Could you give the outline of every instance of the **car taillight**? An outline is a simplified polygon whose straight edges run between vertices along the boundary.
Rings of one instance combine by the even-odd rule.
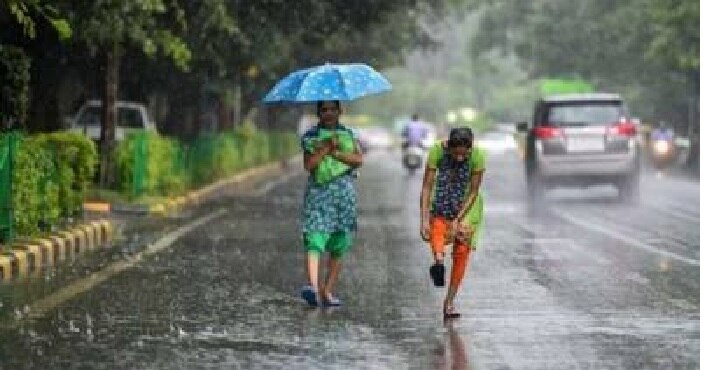
[[[608,127],[607,130],[608,135],[619,136],[636,136],[636,127],[633,123],[629,122],[620,122]]]
[[[550,126],[538,126],[534,128],[534,132],[535,136],[539,139],[548,139],[563,136],[563,132],[561,128]]]

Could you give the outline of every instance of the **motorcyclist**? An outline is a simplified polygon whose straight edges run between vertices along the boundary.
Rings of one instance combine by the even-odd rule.
[[[425,123],[420,120],[418,114],[413,114],[410,121],[403,127],[402,134],[402,147],[405,149],[410,146],[421,146],[424,139],[429,135],[429,131],[428,127]]]
[[[670,164],[677,155],[674,143],[675,137],[674,130],[663,121],[660,121],[657,126],[651,131],[650,138],[650,145],[649,147],[650,155],[654,165],[658,168],[663,168]]]
[[[665,121],[659,121],[657,127],[652,130],[651,135],[651,141],[661,140],[672,141],[674,138],[674,133],[673,129],[668,126]]]

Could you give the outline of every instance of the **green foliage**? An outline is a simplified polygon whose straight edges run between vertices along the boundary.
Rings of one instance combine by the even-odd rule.
[[[42,229],[46,230],[57,224],[64,218],[77,216],[82,210],[82,205],[93,176],[96,159],[96,153],[93,142],[82,135],[73,133],[59,132],[25,137],[19,136],[13,156],[11,198],[13,213],[13,224],[16,233],[20,235],[34,235]]]
[[[188,164],[191,176],[191,180],[194,185],[200,185],[208,183],[233,173],[239,167],[240,153],[238,152],[235,137],[227,134],[222,134],[218,135],[204,135],[195,140],[189,150],[188,156],[189,160]]]
[[[699,0],[689,0],[677,1],[671,0],[669,1],[655,1],[649,9],[649,15],[654,24],[654,37],[649,47],[648,56],[653,59],[658,60],[680,71],[693,71],[699,69]]]
[[[356,1],[354,5],[342,0],[331,1],[309,0],[297,1],[295,7],[285,0],[231,2],[226,0],[210,0],[199,2],[178,1],[178,8],[183,11],[186,28],[172,32],[183,40],[191,53],[188,74],[180,73],[162,59],[155,63],[139,62],[139,67],[132,70],[140,77],[139,92],[143,91],[146,81],[169,91],[177,91],[178,106],[191,105],[205,88],[225,98],[236,84],[242,94],[242,111],[246,112],[257,105],[263,95],[279,78],[295,69],[325,62],[367,62],[378,68],[399,61],[404,49],[422,42],[429,43],[424,31],[417,21],[418,16],[444,7],[444,2],[421,0]],[[155,50],[154,45],[147,43],[148,49]]]
[[[437,35],[444,42],[432,51],[416,51],[410,55],[405,66],[383,70],[393,86],[392,92],[368,99],[363,99],[350,105],[349,111],[354,114],[367,114],[377,117],[378,124],[390,125],[398,118],[407,119],[414,113],[418,113],[423,120],[440,123],[446,122],[449,112],[467,108],[486,113],[492,120],[516,120],[530,111],[533,97],[538,96],[538,87],[535,81],[528,79],[517,58],[507,57],[495,52],[474,56],[468,48],[458,48],[467,41],[467,37],[477,32],[477,17],[470,15],[448,27],[447,23],[451,20],[439,22],[447,29]]]
[[[651,0],[634,0],[616,1],[588,0],[579,2],[544,0],[532,1],[514,0],[486,1],[479,7],[483,15],[479,29],[472,39],[474,53],[478,55],[501,48],[508,55],[517,55],[531,78],[554,76],[585,79],[599,90],[622,93],[630,103],[632,112],[646,119],[665,119],[684,129],[685,123],[698,124],[692,113],[697,107],[699,92],[699,2],[692,0],[673,1]]]
[[[540,79],[540,90],[543,95],[574,93],[585,93],[594,92],[594,87],[589,83],[581,79],[574,79],[570,80],[562,79]]]
[[[47,97],[64,85],[65,71],[75,68],[89,76],[113,70],[104,64],[121,64],[120,70],[130,70],[129,74],[118,77],[111,87],[121,86],[117,95],[139,100],[156,92],[170,91],[165,106],[171,107],[175,116],[185,113],[191,114],[205,89],[215,87],[214,94],[223,95],[238,88],[241,111],[245,114],[256,105],[263,94],[278,79],[293,69],[325,62],[367,62],[378,68],[400,61],[404,51],[416,45],[432,43],[427,31],[419,22],[420,17],[446,10],[446,1],[415,0],[357,1],[353,4],[340,0],[329,1],[311,0],[297,1],[295,6],[284,0],[255,1],[249,0],[234,2],[226,0],[187,1],[177,0],[101,0],[89,1],[7,0],[18,19],[33,21],[39,32],[50,24],[58,34],[58,38],[41,39],[41,47],[31,48],[34,58],[42,59],[42,80],[36,79],[36,86],[44,90]],[[94,79],[85,77],[81,91],[95,91]],[[17,31],[11,36],[21,44],[26,42],[24,33]],[[56,55],[58,39],[71,41],[60,47],[60,56]],[[42,115],[44,111],[37,107],[35,114]],[[61,96],[60,102],[74,97]],[[31,20],[42,16],[43,22]]]
[[[7,134],[0,134],[0,242],[4,242],[11,239],[14,234],[13,230],[14,220],[12,214],[12,207],[13,201],[12,197],[13,167],[17,149],[19,137],[17,133],[11,133]]]
[[[95,53],[113,50],[125,50],[133,47],[140,49],[148,56],[154,56],[158,50],[180,68],[186,70],[191,58],[190,50],[181,37],[176,35],[176,31],[184,28],[183,13],[176,0],[97,0],[88,3],[77,1],[70,2],[66,11],[72,15],[71,22],[76,30],[76,41],[83,43]],[[171,18],[171,22],[166,21]]]
[[[11,14],[15,17],[16,21],[22,26],[24,32],[28,37],[32,38],[36,37],[36,29],[35,25],[34,20],[30,17],[29,12],[30,3],[26,1],[12,0],[8,0],[7,5],[9,9]]]
[[[48,152],[52,160],[54,168],[53,175],[50,180],[58,185],[59,207],[62,216],[72,217],[81,212],[85,197],[94,177],[97,161],[97,151],[92,140],[79,133],[67,132],[56,132],[47,134],[40,134],[32,137],[43,149]]]
[[[57,32],[60,40],[63,41],[69,40],[72,36],[73,32],[70,25],[67,20],[63,19],[51,19],[50,21],[54,28]]]
[[[164,137],[152,131],[145,131],[131,134],[117,146],[115,156],[117,162],[119,187],[124,193],[134,197],[145,195],[174,195],[182,192],[186,189],[187,181],[184,168],[179,158],[181,148],[176,140]],[[138,147],[144,143],[144,148]],[[135,182],[139,183],[136,187]]]
[[[61,40],[65,40],[70,38],[72,33],[72,29],[66,20],[52,15],[57,12],[48,1],[40,0],[6,0],[6,5],[9,11],[14,17],[17,23],[21,26],[24,33],[27,37],[33,39],[37,36],[36,27],[36,22],[35,17],[40,16],[48,20],[57,32]]]
[[[52,179],[52,175],[56,170],[50,152],[43,147],[39,141],[33,138],[24,138],[19,144],[14,162],[13,171],[12,200],[14,215],[15,232],[20,235],[32,235],[38,233],[41,224],[48,225],[54,224],[58,221],[60,214],[59,203],[59,192],[58,185]]]
[[[24,128],[29,104],[30,64],[30,60],[23,50],[16,47],[4,45],[0,45],[0,129],[5,121],[14,121],[18,123],[12,128]]]
[[[298,137],[291,133],[280,133],[266,134],[251,127],[242,129],[235,133],[202,135],[187,145],[183,145],[172,139],[165,138],[153,132],[134,134],[123,140],[115,151],[118,164],[120,189],[125,193],[135,197],[173,195],[182,194],[188,187],[204,185],[234,174],[238,171],[275,160],[279,160],[295,154],[298,150]],[[136,179],[135,168],[139,165],[139,161],[144,161],[144,179],[137,194],[132,193]],[[137,148],[141,136],[146,139],[147,149],[142,155]]]

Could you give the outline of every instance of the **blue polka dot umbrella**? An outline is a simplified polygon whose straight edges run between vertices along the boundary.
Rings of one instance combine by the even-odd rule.
[[[320,66],[309,68],[291,73],[276,84],[263,100],[266,103],[308,103],[329,100],[351,101],[369,95],[390,91],[392,87],[384,76],[366,64],[326,64]]]

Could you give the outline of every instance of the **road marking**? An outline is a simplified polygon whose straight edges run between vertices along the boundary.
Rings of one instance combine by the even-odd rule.
[[[699,260],[689,258],[670,252],[656,248],[649,244],[641,242],[641,241],[620,233],[616,231],[592,222],[583,221],[562,211],[558,211],[554,209],[553,213],[559,217],[573,224],[595,232],[601,233],[623,242],[634,247],[636,247],[646,251],[664,256],[690,264],[690,265],[699,266]]]
[[[138,253],[130,260],[114,262],[101,270],[78,280],[61,289],[54,293],[31,304],[27,318],[32,319],[37,319],[42,317],[49,311],[81,293],[85,292],[115,275],[134,266],[146,257],[158,253],[171,245],[177,240],[186,234],[197,228],[226,213],[225,209],[221,209],[213,213],[202,217],[166,235],[158,240],[154,243]],[[10,326],[14,326],[19,323],[16,320],[14,324]]]

